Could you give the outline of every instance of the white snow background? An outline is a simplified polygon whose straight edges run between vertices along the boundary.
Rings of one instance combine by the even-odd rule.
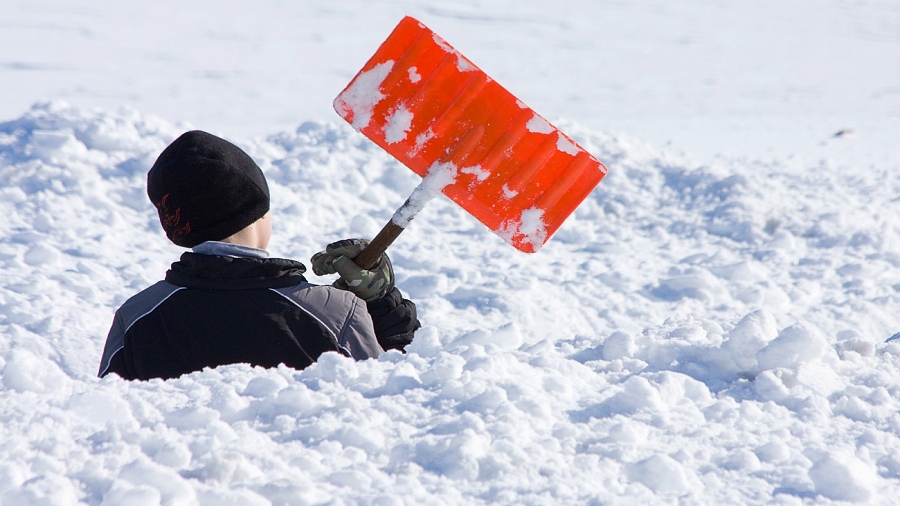
[[[892,0],[550,2],[520,1],[148,2],[9,0],[0,13],[0,466],[0,505],[535,504],[894,504],[900,489],[900,342],[884,343],[900,328],[900,6]],[[272,254],[304,260],[333,239],[374,235],[416,185],[418,178],[336,117],[330,103],[404,14],[418,18],[605,163],[610,174],[537,255],[520,254],[444,197],[431,202],[390,250],[400,287],[418,306],[423,326],[406,355],[394,352],[363,363],[328,354],[306,371],[226,366],[167,381],[133,382],[94,378],[113,311],[128,297],[159,279],[182,251],[165,240],[144,189],[146,171],[164,146],[187,128],[201,128],[237,142],[255,158],[270,179],[275,229]]]

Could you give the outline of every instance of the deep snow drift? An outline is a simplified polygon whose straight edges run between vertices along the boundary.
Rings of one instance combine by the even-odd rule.
[[[538,255],[519,254],[445,198],[434,199],[391,249],[399,285],[418,305],[424,326],[406,355],[391,352],[378,361],[356,362],[334,355],[303,371],[227,366],[165,382],[127,383],[115,378],[95,379],[100,352],[114,309],[130,295],[157,280],[182,250],[167,243],[144,193],[145,174],[157,153],[183,129],[133,111],[89,111],[49,102],[0,125],[0,501],[5,504],[415,504],[712,503],[890,502],[900,491],[900,344],[882,342],[900,329],[900,240],[895,218],[900,210],[898,169],[724,157],[705,164],[657,152],[646,145],[561,122],[557,125],[611,168],[608,176]],[[373,235],[415,186],[418,178],[346,125],[310,122],[264,139],[232,139],[253,155],[270,179],[275,225],[271,253],[304,260],[332,239]]]
[[[900,330],[900,11],[895,0],[628,1],[333,0],[322,2],[204,0],[151,2],[19,0],[4,6],[0,37],[0,505],[493,504],[824,504],[842,501],[892,505],[900,493],[900,341],[883,342]],[[183,250],[166,242],[144,190],[146,172],[163,146],[192,125],[221,135],[249,150],[269,177],[275,214],[272,254],[305,260],[333,239],[374,235],[420,180],[345,124],[330,109],[334,98],[404,14],[418,18],[610,167],[609,175],[537,255],[520,254],[445,198],[432,200],[390,250],[401,289],[418,304],[424,326],[408,352],[359,363],[331,355],[305,371],[221,367],[166,382],[129,383],[95,377],[102,346],[116,306],[158,279]]]

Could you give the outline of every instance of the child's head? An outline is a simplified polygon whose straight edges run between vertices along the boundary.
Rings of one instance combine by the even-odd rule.
[[[269,191],[265,177],[257,165],[244,151],[227,141],[202,131],[190,131],[182,135],[163,150],[148,173],[147,193],[151,201],[157,208],[160,220],[168,238],[177,245],[191,247],[208,240],[220,240],[229,237],[253,223],[269,211]]]

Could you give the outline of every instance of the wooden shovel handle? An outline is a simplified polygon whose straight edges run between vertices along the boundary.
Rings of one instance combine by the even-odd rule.
[[[375,237],[370,243],[358,256],[354,258],[354,262],[360,267],[364,269],[370,269],[399,235],[404,229],[390,220]]]
[[[380,257],[424,206],[431,199],[436,195],[433,188],[429,189],[426,184],[426,180],[431,176],[430,172],[420,185],[415,188],[410,196],[364,250],[353,260],[362,269],[369,269],[377,262]],[[472,128],[454,148],[450,155],[462,157],[462,152],[467,154],[474,149],[484,133],[484,126],[478,125]],[[398,221],[403,224],[399,226]]]
[[[363,269],[370,269],[416,215],[430,198],[430,196],[422,197],[423,185],[420,184],[369,244],[353,261]],[[398,219],[403,225],[397,223]]]

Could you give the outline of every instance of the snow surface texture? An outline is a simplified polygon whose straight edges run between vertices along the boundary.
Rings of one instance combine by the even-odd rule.
[[[900,490],[900,341],[882,342],[900,331],[900,165],[900,13],[894,0],[845,1],[667,2],[420,1],[255,2],[94,2],[31,0],[6,6],[0,38],[0,442],[0,505],[533,504],[894,504]],[[400,286],[418,305],[424,325],[407,354],[358,363],[330,354],[305,372],[227,366],[164,382],[131,383],[94,377],[113,311],[129,296],[159,279],[182,250],[166,242],[144,190],[147,169],[164,146],[190,126],[212,131],[242,145],[270,178],[274,219],[273,255],[304,259],[335,238],[373,236],[420,180],[334,116],[330,103],[405,13],[419,18],[610,167],[610,174],[537,255],[521,255],[445,198],[434,199],[390,250]]]
[[[418,304],[424,325],[408,352],[359,363],[331,354],[304,371],[227,366],[168,381],[134,382],[93,378],[112,311],[129,296],[159,278],[181,250],[166,243],[144,191],[145,169],[180,129],[134,112],[88,112],[53,103],[38,105],[18,119],[0,124],[0,283],[0,496],[4,504],[112,504],[497,503],[650,502],[741,503],[845,500],[876,503],[900,490],[900,343],[881,344],[898,329],[900,266],[896,172],[858,172],[832,167],[721,160],[704,166],[662,155],[650,148],[566,124],[576,141],[616,168],[538,255],[520,255],[444,197],[432,202],[392,251],[399,286]],[[275,232],[273,254],[304,259],[333,238],[373,234],[419,179],[346,125],[310,123],[244,146],[271,180]]]

